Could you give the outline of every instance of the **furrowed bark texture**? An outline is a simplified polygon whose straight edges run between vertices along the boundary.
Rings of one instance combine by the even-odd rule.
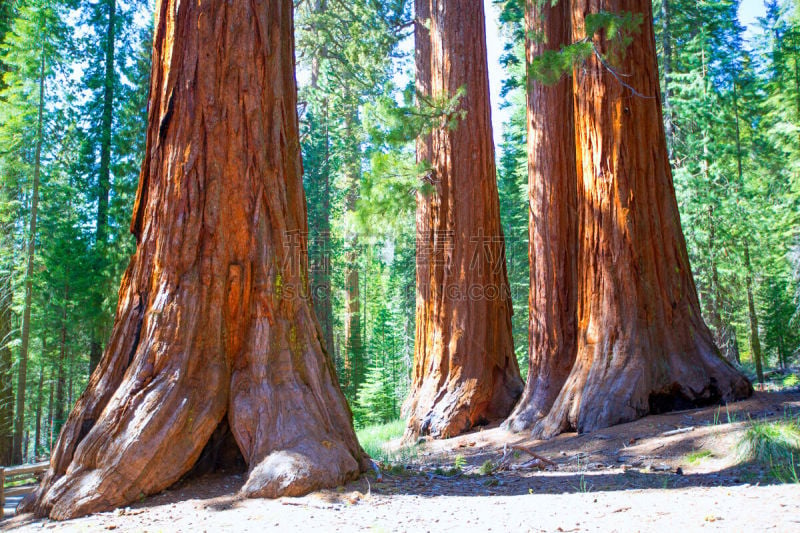
[[[580,0],[572,3],[573,41],[585,37],[584,16],[601,11],[643,13],[644,23],[616,70],[626,75],[618,78],[595,57],[590,58],[575,77],[575,127],[577,132],[579,229],[578,274],[578,338],[576,364],[549,413],[533,430],[538,436],[549,437],[569,429],[586,432],[667,410],[735,400],[752,394],[750,381],[722,358],[702,317],[682,232],[669,164],[661,111],[651,0]],[[593,42],[604,52],[608,43],[596,35]]]
[[[288,0],[186,2],[162,0],[157,5],[147,147],[131,226],[139,244],[121,284],[116,320],[106,353],[67,422],[51,458],[51,468],[29,507],[54,519],[65,519],[120,506],[167,488],[193,467],[216,430],[228,425],[250,472],[242,492],[248,496],[299,495],[321,487],[337,486],[358,476],[367,461],[353,431],[351,414],[340,391],[332,363],[326,354],[307,290],[305,198],[301,178],[294,70],[292,2]]]
[[[490,112],[484,14],[482,5],[471,0],[431,0],[427,5],[430,16],[430,67],[423,64],[428,53],[424,44],[417,53],[423,93],[427,68],[430,73],[430,92],[434,98],[453,97],[462,86],[467,91],[459,106],[467,115],[452,129],[444,122],[432,132],[430,143],[431,180],[436,192],[418,197],[417,229],[420,240],[418,262],[417,335],[411,393],[403,409],[409,418],[407,437],[428,434],[438,437],[454,436],[480,424],[508,416],[522,389],[511,333],[511,306],[504,254],[505,246],[500,221]],[[421,139],[422,155],[428,150],[426,139]],[[424,41],[424,31],[418,28],[417,36]]]
[[[572,77],[567,75],[555,85],[545,85],[528,76],[528,153],[530,220],[530,240],[529,257],[531,266],[529,331],[530,371],[524,394],[506,423],[507,428],[516,431],[528,429],[547,414],[571,370],[576,356],[577,324],[577,186]],[[562,0],[555,5],[537,0],[527,0],[526,11],[526,52],[528,63],[547,50],[557,50],[571,43],[570,3]]]

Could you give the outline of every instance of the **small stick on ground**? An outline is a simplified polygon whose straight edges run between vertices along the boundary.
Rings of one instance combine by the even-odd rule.
[[[525,453],[547,465],[552,466],[556,466],[556,463],[534,452],[529,448],[519,445],[515,445],[511,449]]]
[[[690,432],[694,430],[694,427],[684,427],[686,428],[681,428],[669,431],[663,432],[660,436],[667,437],[676,435]]]

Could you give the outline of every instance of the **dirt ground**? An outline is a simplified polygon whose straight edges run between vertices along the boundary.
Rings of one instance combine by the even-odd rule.
[[[800,412],[800,392],[759,393],[749,400],[730,405],[654,416],[586,435],[564,435],[550,441],[534,441],[494,428],[443,441],[425,442],[401,453],[403,460],[377,478],[373,473],[345,487],[304,497],[273,500],[246,500],[236,496],[245,476],[216,474],[193,480],[121,510],[61,523],[21,516],[0,522],[0,529],[92,531],[266,531],[534,531],[574,532],[583,531],[703,531],[707,530],[800,532],[800,485],[775,483],[759,465],[738,463],[735,444],[750,419],[776,419]],[[530,451],[555,464],[533,464]],[[504,469],[489,473],[505,457]]]

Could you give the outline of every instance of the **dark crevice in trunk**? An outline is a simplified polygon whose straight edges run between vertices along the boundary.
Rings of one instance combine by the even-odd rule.
[[[194,466],[176,485],[179,485],[186,481],[198,478],[212,473],[242,474],[247,471],[248,465],[238,445],[232,432],[226,415],[214,431]]]
[[[649,408],[650,414],[659,414],[677,411],[704,407],[721,404],[723,400],[723,395],[719,389],[718,384],[716,379],[712,377],[704,390],[691,396],[687,395],[684,388],[678,383],[674,383],[661,391],[651,393],[649,397]]]

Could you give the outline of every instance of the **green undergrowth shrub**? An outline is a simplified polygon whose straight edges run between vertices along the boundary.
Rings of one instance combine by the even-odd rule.
[[[417,457],[416,446],[403,446],[399,448],[390,450],[386,444],[403,436],[406,426],[405,420],[396,420],[388,423],[366,426],[356,431],[359,441],[364,449],[376,462],[381,463],[390,468],[392,465],[405,464],[412,461]]]
[[[800,417],[786,415],[783,419],[775,421],[754,421],[750,422],[739,442],[737,447],[740,460],[754,462],[766,468],[772,477],[781,482],[800,482],[798,476],[800,469]]]

